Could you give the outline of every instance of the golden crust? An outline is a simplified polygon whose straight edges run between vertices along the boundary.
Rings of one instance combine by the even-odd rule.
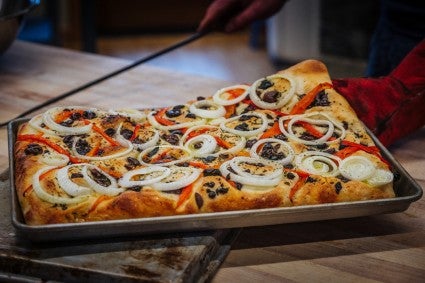
[[[34,190],[32,180],[35,173],[46,166],[41,159],[41,154],[27,154],[26,149],[31,143],[39,144],[43,152],[54,151],[48,144],[27,140],[18,140],[14,146],[15,166],[15,188],[26,223],[31,225],[123,219],[224,211],[293,206],[388,198],[395,197],[391,183],[377,187],[372,187],[364,182],[349,180],[337,177],[325,177],[311,174],[308,178],[289,178],[289,173],[276,187],[263,189],[245,187],[241,189],[236,183],[221,175],[201,175],[192,185],[189,196],[182,201],[180,198],[182,191],[161,192],[149,186],[129,189],[115,196],[93,194],[77,204],[53,204],[40,198]],[[326,89],[328,105],[318,105],[306,110],[305,113],[316,112],[328,114],[344,124],[347,129],[346,140],[366,146],[374,146],[373,141],[346,100],[333,89]],[[325,64],[318,61],[307,60],[280,72],[294,79],[298,87],[296,96],[280,110],[290,113],[291,108],[320,83],[331,83]],[[128,158],[137,158],[137,153],[107,161],[94,161],[90,162],[118,179],[129,170]],[[41,186],[51,194],[60,196],[61,194],[55,173],[57,169],[44,173],[40,179]],[[96,121],[102,129],[115,128],[126,120],[119,116]],[[378,168],[387,168],[386,164],[374,154],[361,151],[353,154],[366,157]],[[37,131],[25,124],[20,128],[18,136],[41,134]],[[310,150],[308,146],[288,140],[296,154]],[[50,141],[63,148],[68,149],[63,137],[47,137]],[[221,156],[210,162],[210,166],[217,168],[226,157]],[[93,144],[100,139],[100,135],[91,135],[86,139]],[[339,144],[329,144],[328,151],[337,151]],[[270,116],[276,115],[270,110],[259,110]],[[245,156],[249,153],[249,149],[243,149],[239,154]],[[106,148],[105,141],[100,144]],[[115,150],[113,146],[109,146],[111,151]]]

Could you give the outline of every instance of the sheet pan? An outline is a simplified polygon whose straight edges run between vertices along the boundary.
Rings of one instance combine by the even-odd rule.
[[[25,224],[14,187],[14,160],[13,155],[16,136],[19,125],[29,120],[27,119],[17,119],[8,124],[8,132],[10,172],[10,182],[12,207],[11,216],[17,235],[31,241],[38,242],[62,240],[74,240],[92,238],[100,238],[168,233],[175,232],[207,230],[292,223],[355,217],[379,214],[401,212],[407,209],[411,203],[421,198],[423,193],[422,189],[417,183],[379,141],[369,132],[385,158],[389,161],[396,175],[394,186],[396,198],[388,199],[311,205],[292,207],[259,209],[200,214],[145,218],[66,224],[56,224],[33,226]]]

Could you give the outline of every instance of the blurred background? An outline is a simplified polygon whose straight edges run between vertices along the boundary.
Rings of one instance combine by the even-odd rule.
[[[322,60],[328,67],[332,78],[363,76],[366,64],[370,38],[377,20],[379,9],[379,1],[298,0],[288,2],[280,13],[268,20],[257,22],[245,30],[231,34],[212,33],[191,44],[150,62],[148,64],[184,72],[237,82],[250,82],[305,59],[314,58]],[[206,0],[189,0],[181,1],[165,0],[159,1],[127,0],[114,1],[110,0],[41,0],[39,6],[26,16],[25,24],[17,37],[22,40],[128,59],[135,60],[183,39],[195,31],[206,10],[210,1]]]

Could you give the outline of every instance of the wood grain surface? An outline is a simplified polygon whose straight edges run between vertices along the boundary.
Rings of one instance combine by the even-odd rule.
[[[399,213],[355,218],[249,228],[244,228],[232,247],[232,249],[212,281],[217,282],[417,282],[423,282],[425,277],[425,202],[423,198],[413,204],[404,213]],[[0,60],[0,120],[4,121],[38,103],[123,66],[130,62],[106,57],[86,54],[21,42],[16,42],[12,47]],[[55,105],[88,105],[107,108],[129,107],[140,108],[171,105],[201,96],[211,95],[217,88],[228,86],[228,82],[190,75],[152,67],[142,66],[80,93]],[[425,128],[390,148],[391,152],[410,174],[423,188],[425,184]],[[6,131],[4,127],[0,131],[0,172],[8,167],[7,155]]]

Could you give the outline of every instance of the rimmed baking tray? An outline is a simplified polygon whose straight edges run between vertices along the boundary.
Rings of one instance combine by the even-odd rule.
[[[8,124],[8,131],[11,197],[12,205],[12,221],[18,236],[37,242],[61,240],[73,240],[89,238],[98,238],[166,233],[255,226],[314,221],[365,216],[369,215],[400,212],[406,210],[411,203],[421,198],[423,193],[421,188],[417,183],[373,135],[369,132],[385,158],[389,161],[396,175],[394,187],[397,197],[390,199],[348,202],[291,207],[259,209],[198,214],[173,216],[155,217],[120,220],[64,224],[55,224],[32,226],[25,224],[14,186],[14,171],[15,167],[13,153],[18,127],[29,119],[17,119]]]

